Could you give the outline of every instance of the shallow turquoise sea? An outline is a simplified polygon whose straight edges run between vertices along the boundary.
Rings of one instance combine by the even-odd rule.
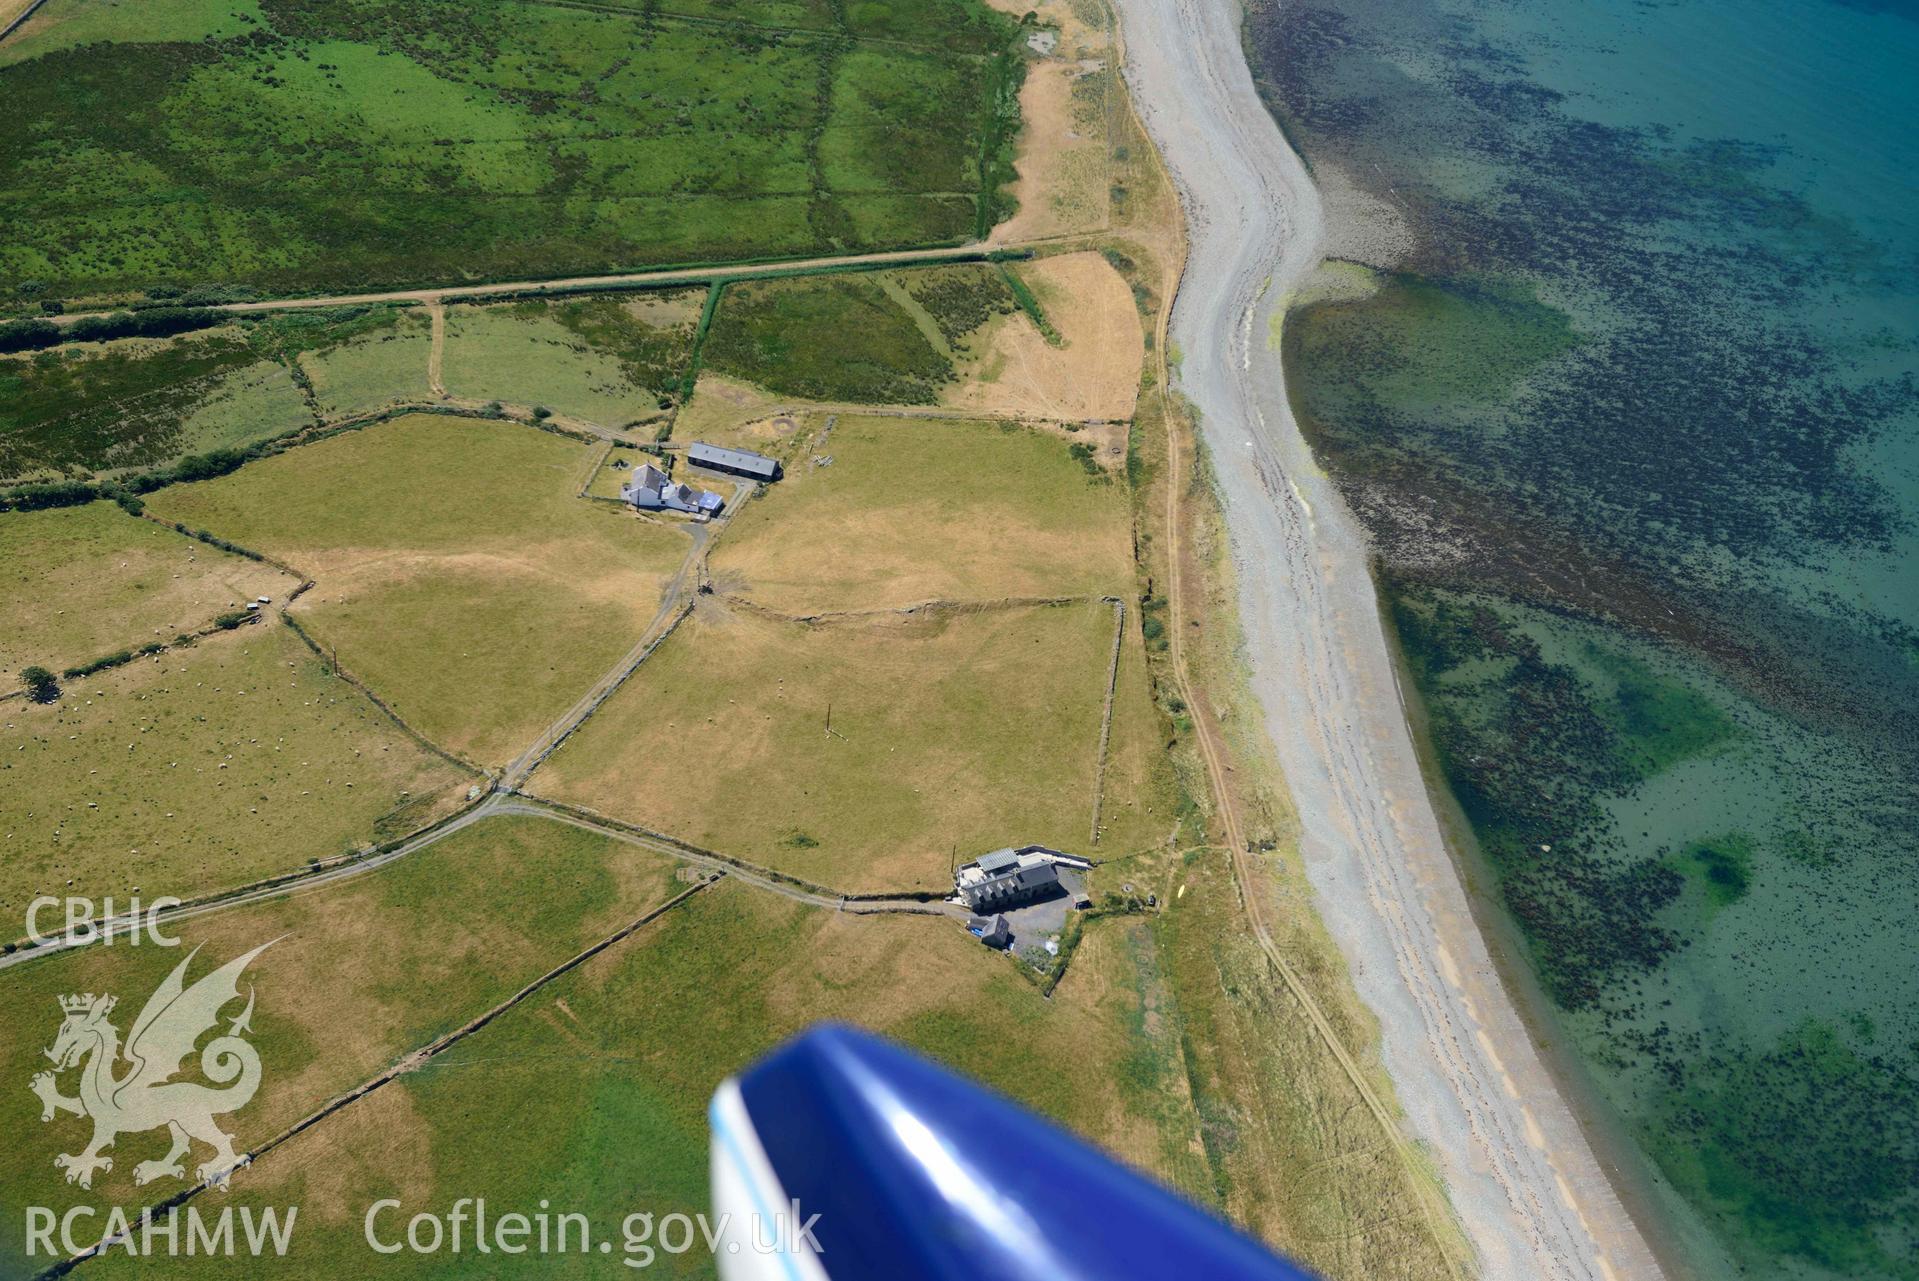
[[[1919,210],[1919,5],[1906,0],[1497,0],[1288,0],[1248,15],[1247,50],[1272,110],[1329,193],[1356,185],[1409,234],[1396,258],[1338,270],[1338,290],[1308,290],[1285,324],[1288,383],[1309,438],[1376,537],[1381,588],[1424,704],[1434,756],[1471,831],[1470,876],[1510,927],[1514,959],[1538,980],[1542,1020],[1623,1151],[1636,1207],[1681,1270],[1709,1276],[1919,1278]]]

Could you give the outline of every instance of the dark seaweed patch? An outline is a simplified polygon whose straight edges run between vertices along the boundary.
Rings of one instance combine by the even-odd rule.
[[[1717,906],[1730,905],[1745,897],[1751,886],[1752,843],[1749,837],[1736,833],[1710,841],[1695,842],[1682,852],[1682,859],[1696,867],[1703,875],[1709,899]]]
[[[1569,1010],[1600,1009],[1610,985],[1657,967],[1680,943],[1658,914],[1677,898],[1684,878],[1659,857],[1623,858],[1600,803],[1623,793],[1642,778],[1643,751],[1602,712],[1594,689],[1571,667],[1545,660],[1538,645],[1491,606],[1388,582],[1393,618],[1428,710],[1430,728],[1442,767],[1498,878],[1502,898],[1523,928],[1543,980],[1556,1001]]]
[[[1806,1257],[1843,1276],[1912,1275],[1900,1262],[1919,1229],[1919,1124],[1919,1081],[1886,1058],[1854,1048],[1832,1025],[1808,1020],[1764,1052],[1740,1051],[1712,1061],[1711,1086],[1684,1091],[1669,1101],[1657,1141],[1663,1162],[1692,1174],[1687,1181],[1706,1188],[1714,1201],[1741,1221],[1751,1238],[1770,1250]]]

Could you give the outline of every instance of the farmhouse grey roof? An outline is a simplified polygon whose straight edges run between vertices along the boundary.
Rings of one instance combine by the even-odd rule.
[[[991,853],[957,869],[955,883],[958,894],[975,911],[1012,905],[1047,893],[1059,885],[1058,870],[1049,854],[1006,849]]]
[[[718,512],[723,504],[719,496],[683,483],[671,481],[662,471],[650,464],[644,464],[635,471],[632,481],[622,489],[622,497],[637,507],[648,510],[668,509],[694,514]]]
[[[755,453],[696,442],[687,447],[686,456],[690,461],[704,467],[768,481],[779,479],[781,472],[779,461]]]

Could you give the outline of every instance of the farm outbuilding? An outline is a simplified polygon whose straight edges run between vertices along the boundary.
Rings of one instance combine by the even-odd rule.
[[[779,480],[782,474],[781,464],[776,460],[753,452],[720,447],[696,441],[687,448],[686,457],[690,463],[709,469],[767,482]]]
[[[1008,923],[1005,916],[997,914],[991,917],[972,917],[968,923],[968,930],[984,944],[989,947],[1003,949],[1010,944],[1011,938]]]

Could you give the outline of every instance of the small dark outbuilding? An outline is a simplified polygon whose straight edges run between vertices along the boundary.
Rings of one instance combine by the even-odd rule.
[[[968,927],[969,932],[975,935],[985,946],[1001,949],[1006,948],[1010,942],[1010,931],[1005,916],[996,914],[990,917],[974,917],[969,920]]]

